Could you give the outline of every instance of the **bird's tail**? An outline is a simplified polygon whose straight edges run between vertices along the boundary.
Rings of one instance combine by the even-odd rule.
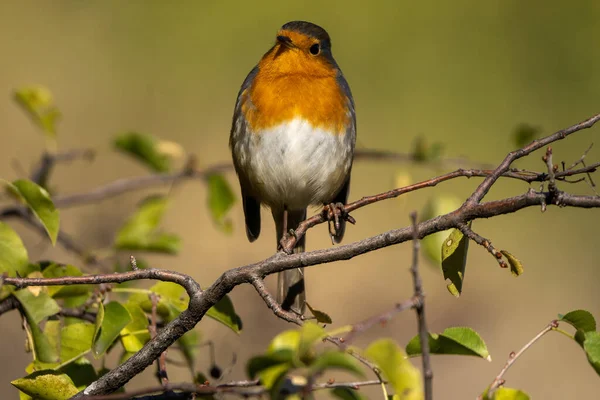
[[[304,268],[298,268],[290,270],[284,271],[278,274],[278,279],[277,300],[284,310],[293,310],[301,314],[304,312],[306,298],[305,291]],[[306,209],[298,211],[287,211],[287,230],[296,229],[300,223],[306,219]],[[273,211],[273,216],[275,221],[277,234],[277,245],[284,235],[284,211]],[[295,253],[300,253],[305,251],[305,234],[297,243],[293,251]]]

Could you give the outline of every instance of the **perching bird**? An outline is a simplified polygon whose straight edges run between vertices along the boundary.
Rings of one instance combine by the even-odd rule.
[[[239,91],[234,111],[230,142],[234,165],[240,182],[247,236],[251,242],[259,237],[261,225],[260,204],[270,207],[275,222],[278,243],[285,233],[296,228],[306,217],[306,210],[309,205],[325,205],[334,208],[346,203],[348,197],[352,164],[356,138],[356,123],[354,103],[349,86],[332,55],[330,37],[324,29],[310,22],[295,21],[284,24],[277,34],[276,42],[247,76]],[[305,299],[304,271],[300,268],[280,273],[278,279],[278,300],[284,310],[304,311]],[[345,221],[342,217],[331,238],[337,243],[342,240],[345,229]],[[304,235],[294,249],[295,254],[305,250]]]

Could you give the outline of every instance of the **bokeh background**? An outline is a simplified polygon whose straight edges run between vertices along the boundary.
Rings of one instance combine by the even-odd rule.
[[[572,2],[507,0],[422,2],[402,1],[304,1],[300,2],[260,1],[24,1],[0,1],[0,177],[12,180],[22,176],[34,165],[44,147],[43,137],[12,100],[13,89],[29,84],[43,84],[51,90],[64,116],[59,127],[59,148],[91,147],[97,150],[96,161],[58,167],[51,182],[60,193],[80,192],[122,177],[146,174],[144,167],[112,150],[109,140],[119,133],[132,129],[179,143],[205,166],[229,160],[228,137],[235,96],[244,77],[273,42],[276,30],[288,20],[303,19],[323,25],[333,38],[333,52],[353,89],[358,115],[359,147],[409,152],[417,136],[444,143],[446,156],[466,156],[474,162],[498,163],[514,146],[510,135],[518,123],[528,122],[550,133],[600,112],[600,2],[593,0]],[[449,326],[467,325],[479,331],[490,349],[494,362],[469,357],[434,356],[436,399],[473,399],[494,377],[511,351],[519,348],[559,313],[583,307],[600,316],[598,230],[600,211],[550,208],[543,215],[538,208],[475,223],[474,229],[524,261],[525,275],[515,279],[482,249],[471,245],[463,295],[457,299],[449,295],[438,269],[422,259],[430,330],[438,332]],[[274,252],[274,230],[267,211],[262,238],[250,245],[245,238],[241,205],[233,210],[234,234],[227,236],[214,227],[207,212],[205,186],[191,181],[172,190],[173,204],[165,220],[165,229],[181,233],[185,244],[179,257],[150,257],[151,265],[186,272],[207,286],[227,269],[264,259]],[[332,316],[337,327],[386,310],[411,294],[409,243],[341,262],[308,269],[308,300]],[[558,334],[549,334],[521,358],[506,375],[508,385],[526,390],[536,399],[594,398],[600,390],[600,381],[577,345]],[[243,378],[246,359],[263,351],[274,334],[291,327],[274,317],[251,287],[241,286],[230,295],[245,324],[239,338],[211,320],[198,324],[204,338],[215,340],[218,365],[226,369],[235,353],[237,361],[223,380]],[[465,178],[356,211],[357,226],[348,228],[346,243],[408,224],[408,212],[421,209],[429,198],[448,193],[464,199],[480,180]],[[90,249],[110,246],[114,233],[144,194],[137,193],[62,212],[62,227]],[[453,168],[363,161],[354,165],[351,200],[392,188],[396,174],[409,174],[413,181],[429,178]],[[18,397],[9,381],[22,376],[31,356],[24,352],[24,336],[16,312],[1,317],[0,368],[2,398]],[[416,333],[415,315],[406,312],[384,326],[371,328],[356,343],[361,347],[384,335],[404,344]],[[574,162],[598,136],[600,128],[593,128],[554,145],[555,161]],[[51,249],[42,238],[17,222],[10,222],[22,234],[32,257],[79,262],[59,248]],[[529,188],[524,183],[500,182],[488,198],[521,194]],[[309,232],[308,249],[330,247],[324,225]],[[517,163],[519,167],[544,170],[539,153]],[[131,383],[131,388],[155,383],[152,368]],[[169,371],[172,382],[190,380],[187,370],[173,367]],[[593,193],[587,184],[560,187],[576,193]],[[200,351],[199,369],[208,368],[208,352]],[[600,149],[593,147],[587,159],[599,160]],[[382,396],[377,388],[364,391],[371,398]],[[236,177],[229,173],[230,181],[237,191]]]

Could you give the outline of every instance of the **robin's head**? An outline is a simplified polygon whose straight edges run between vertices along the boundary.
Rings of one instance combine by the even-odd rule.
[[[265,55],[260,63],[260,67],[263,72],[274,74],[292,74],[297,73],[315,76],[330,75],[337,73],[337,67],[331,52],[331,41],[327,32],[319,26],[306,21],[293,21],[287,23],[277,32],[275,45]]]

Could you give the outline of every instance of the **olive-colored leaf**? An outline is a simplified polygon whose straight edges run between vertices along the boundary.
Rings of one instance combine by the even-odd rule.
[[[85,322],[78,322],[65,326],[62,330],[61,335],[60,358],[62,363],[65,364],[78,358],[91,350],[95,329],[95,325]]]
[[[216,226],[226,233],[230,233],[232,230],[232,225],[230,220],[226,218],[229,211],[235,203],[236,199],[234,193],[226,179],[220,174],[213,173],[209,175],[207,180],[208,184],[208,199],[207,199],[209,211]]]
[[[11,384],[23,392],[38,400],[65,400],[70,398],[79,392],[79,391],[67,374],[52,370],[37,371],[22,378],[12,381]]]
[[[444,279],[451,281],[447,286],[450,293],[456,297],[460,296],[464,280],[464,276],[466,265],[469,240],[465,237],[461,231],[457,229],[453,229],[442,245],[441,250],[442,268]]]
[[[282,364],[287,364],[289,369],[291,366],[292,359],[287,351],[274,351],[269,354],[252,357],[248,362],[246,368],[247,374],[252,380],[263,371],[277,365]]]
[[[66,285],[64,286],[48,286],[47,289],[50,296],[61,299],[86,295],[89,295],[91,289],[91,285]],[[83,275],[82,271],[78,268],[72,265],[55,264],[53,263],[43,269],[42,275],[46,278],[56,278],[68,276],[74,277]]]
[[[530,398],[526,393],[520,390],[516,389],[509,388],[503,387],[499,387],[494,393],[494,400],[529,400]]]
[[[585,310],[575,310],[563,315],[559,315],[560,320],[568,323],[574,327],[577,330],[575,334],[575,339],[582,347],[585,339],[585,333],[597,330],[596,329],[596,323],[595,319],[591,313]]]
[[[219,302],[209,309],[206,315],[211,318],[221,323],[229,328],[236,333],[240,333],[242,328],[242,322],[240,316],[236,313],[232,302],[229,296],[224,296]]]
[[[339,387],[330,391],[331,395],[336,398],[344,400],[363,400],[366,398],[361,395],[357,389],[353,389],[344,387]]]
[[[311,313],[316,319],[318,323],[328,324],[332,324],[332,320],[330,316],[326,313],[322,311],[315,309],[312,307],[306,302],[305,304]]]
[[[27,251],[19,235],[7,224],[0,221],[0,274],[5,273],[12,277],[17,275],[22,276],[26,276],[29,269],[29,264]]]
[[[365,351],[365,355],[374,362],[379,368],[388,382],[394,388],[395,394],[399,399],[406,400],[421,400],[423,395],[420,371],[412,365],[403,352],[394,341],[387,339],[379,339],[371,344]]]
[[[19,89],[15,93],[15,100],[25,111],[35,124],[39,126],[48,137],[54,139],[56,135],[56,125],[62,114],[54,104],[53,96],[47,88],[40,86],[32,86]]]
[[[585,332],[585,339],[583,343],[583,347],[586,353],[589,362],[597,373],[600,376],[600,332],[593,331],[591,332]]]
[[[81,357],[75,361],[66,365],[61,367],[58,371],[64,373],[69,376],[78,390],[82,390],[86,388],[91,383],[98,379],[98,376],[93,366],[87,358]]]
[[[153,136],[135,132],[128,132],[117,137],[114,141],[115,148],[125,153],[130,155],[140,162],[147,166],[152,170],[156,172],[168,172],[171,167],[171,161],[168,153],[161,151],[160,144]]]
[[[33,352],[34,361],[37,361],[41,363],[56,363],[58,360],[58,353],[56,349],[56,344],[51,342],[50,340],[34,321],[26,314],[27,325],[25,323],[25,329],[27,337],[27,342]]]
[[[7,190],[9,191],[29,208],[40,222],[48,234],[53,245],[56,243],[59,230],[60,220],[59,211],[55,207],[53,202],[48,192],[44,188],[29,180],[17,180],[11,183],[6,182]]]
[[[48,317],[57,314],[60,310],[59,305],[46,293],[42,291],[36,296],[27,288],[13,292],[13,294],[20,303],[29,319],[33,324],[37,324]]]
[[[430,198],[419,215],[419,220],[420,222],[434,218],[438,216],[446,214],[455,210],[461,206],[461,202],[459,198],[453,195],[443,194]],[[442,259],[440,249],[451,231],[450,230],[437,232],[427,236],[421,240],[421,246],[427,259],[435,266],[441,266]]]
[[[278,386],[278,384],[287,373],[290,369],[290,364],[278,364],[264,370],[259,373],[260,380],[266,389],[271,389],[276,386]]]
[[[295,355],[298,351],[300,343],[300,330],[287,330],[277,335],[271,342],[268,348],[267,354],[271,354],[283,351],[290,352]]]
[[[121,335],[120,339],[125,351],[133,353],[138,352],[143,347],[146,342],[150,340],[150,335],[148,329],[148,319],[145,313],[139,305],[139,304],[128,302],[125,306],[132,318],[131,322],[122,329],[120,333]]]
[[[471,355],[483,358],[491,362],[491,357],[485,343],[478,333],[468,327],[452,327],[445,329],[441,334],[429,334],[429,345],[431,354]],[[421,355],[421,346],[418,334],[410,340],[406,347],[406,351],[409,356]]]
[[[163,233],[157,230],[167,206],[167,198],[162,196],[151,196],[143,201],[136,212],[131,216],[119,231],[116,238],[115,243],[116,248],[122,250],[139,250],[161,252],[171,254],[175,254],[179,251],[180,245],[180,238],[173,234]]]
[[[515,257],[510,253],[507,251],[503,250],[499,251],[506,257],[509,263],[510,267],[511,274],[516,277],[521,275],[524,271],[523,266],[520,260]]]
[[[364,377],[364,373],[357,359],[345,352],[333,350],[328,350],[318,355],[314,361],[310,366],[310,370],[309,371],[311,375],[317,375],[326,370],[333,369],[339,369],[347,371],[359,376],[360,377]]]
[[[300,329],[300,333],[298,347],[298,356],[303,359],[311,351],[313,346],[327,336],[327,334],[324,329],[312,321],[307,321]]]
[[[104,312],[98,330],[98,322],[96,324],[97,331],[94,336],[93,350],[96,357],[103,355],[107,350],[119,336],[120,332],[133,320],[126,307],[115,301],[111,301],[103,307]],[[98,312],[97,321],[100,320],[100,312]]]

